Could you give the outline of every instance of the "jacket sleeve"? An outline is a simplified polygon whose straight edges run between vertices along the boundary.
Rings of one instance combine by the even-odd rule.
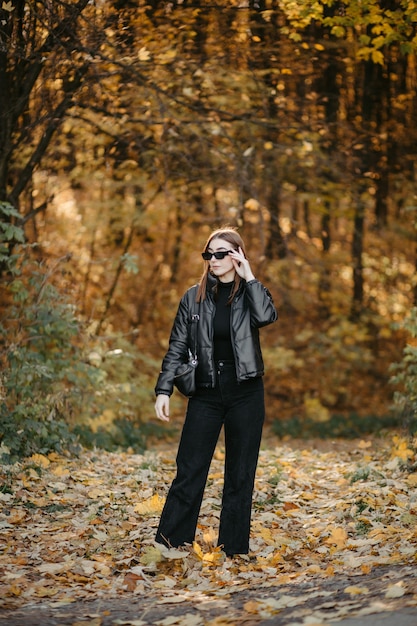
[[[190,304],[192,296],[191,288],[183,296],[179,304],[172,328],[169,340],[169,346],[166,354],[162,362],[161,370],[159,374],[155,388],[156,395],[163,394],[171,396],[173,392],[173,383],[176,370],[178,366],[186,361],[188,354],[188,344],[190,311]]]
[[[278,318],[278,314],[274,304],[272,296],[268,289],[259,281],[255,279],[246,283],[246,297],[250,309],[251,321],[251,326],[259,328],[274,323]]]

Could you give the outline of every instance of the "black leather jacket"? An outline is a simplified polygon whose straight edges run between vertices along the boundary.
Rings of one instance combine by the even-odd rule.
[[[172,395],[175,371],[179,365],[187,360],[188,347],[192,347],[191,336],[191,324],[197,324],[197,353],[199,363],[196,372],[197,387],[214,387],[216,379],[213,352],[213,321],[215,313],[214,280],[210,277],[206,297],[200,304],[195,302],[198,285],[190,287],[181,299],[171,332],[168,350],[162,362],[162,367],[155,388],[155,394]],[[257,280],[246,282],[242,280],[240,287],[231,304],[231,337],[235,358],[237,381],[242,381],[264,375],[264,367],[259,338],[259,329],[276,321],[278,316],[270,292]],[[192,322],[192,317],[195,313],[200,316],[198,322]]]

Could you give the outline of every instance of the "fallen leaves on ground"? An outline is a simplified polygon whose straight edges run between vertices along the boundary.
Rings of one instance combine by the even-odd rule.
[[[379,565],[415,565],[417,550],[416,449],[397,437],[387,442],[363,442],[345,451],[323,452],[313,449],[298,450],[286,445],[261,451],[256,481],[250,555],[230,560],[216,545],[221,499],[224,453],[219,449],[212,464],[194,546],[168,549],[154,542],[154,535],[166,492],[175,472],[174,453],[149,451],[143,455],[85,451],[77,458],[37,454],[21,463],[2,467],[0,527],[2,552],[0,558],[0,595],[3,609],[21,607],[28,603],[47,602],[56,608],[80,599],[93,598],[156,596],[160,605],[194,601],[198,615],[182,615],[180,624],[227,624],[227,600],[236,592],[256,586],[260,598],[253,598],[243,606],[248,620],[267,618],[290,606],[302,608],[293,614],[300,624],[324,622],[323,612],[305,614],[303,606],[311,597],[275,594],[268,598],[268,589],[284,586],[298,580],[336,577],[340,575],[366,575]],[[359,582],[343,589],[345,604],[339,604],[329,613],[331,599],[322,594],[327,616],[340,616],[369,591]],[[386,600],[407,596],[408,605],[416,603],[415,583],[405,580],[386,586]],[[204,611],[214,603],[224,608],[224,618],[204,622]],[[159,624],[179,624],[172,616]]]

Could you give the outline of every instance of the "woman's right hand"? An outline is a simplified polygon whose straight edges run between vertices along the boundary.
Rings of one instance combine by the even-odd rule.
[[[157,418],[163,421],[169,421],[169,410],[170,396],[161,394],[157,396],[155,404],[155,410]]]

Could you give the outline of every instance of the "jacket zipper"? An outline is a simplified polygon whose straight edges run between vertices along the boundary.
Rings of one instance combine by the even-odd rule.
[[[230,323],[230,331],[232,350],[234,355],[235,367],[236,377],[239,383],[238,366],[238,362],[237,360],[235,344],[233,330],[232,315],[236,305],[236,296],[232,302],[231,304]]]

